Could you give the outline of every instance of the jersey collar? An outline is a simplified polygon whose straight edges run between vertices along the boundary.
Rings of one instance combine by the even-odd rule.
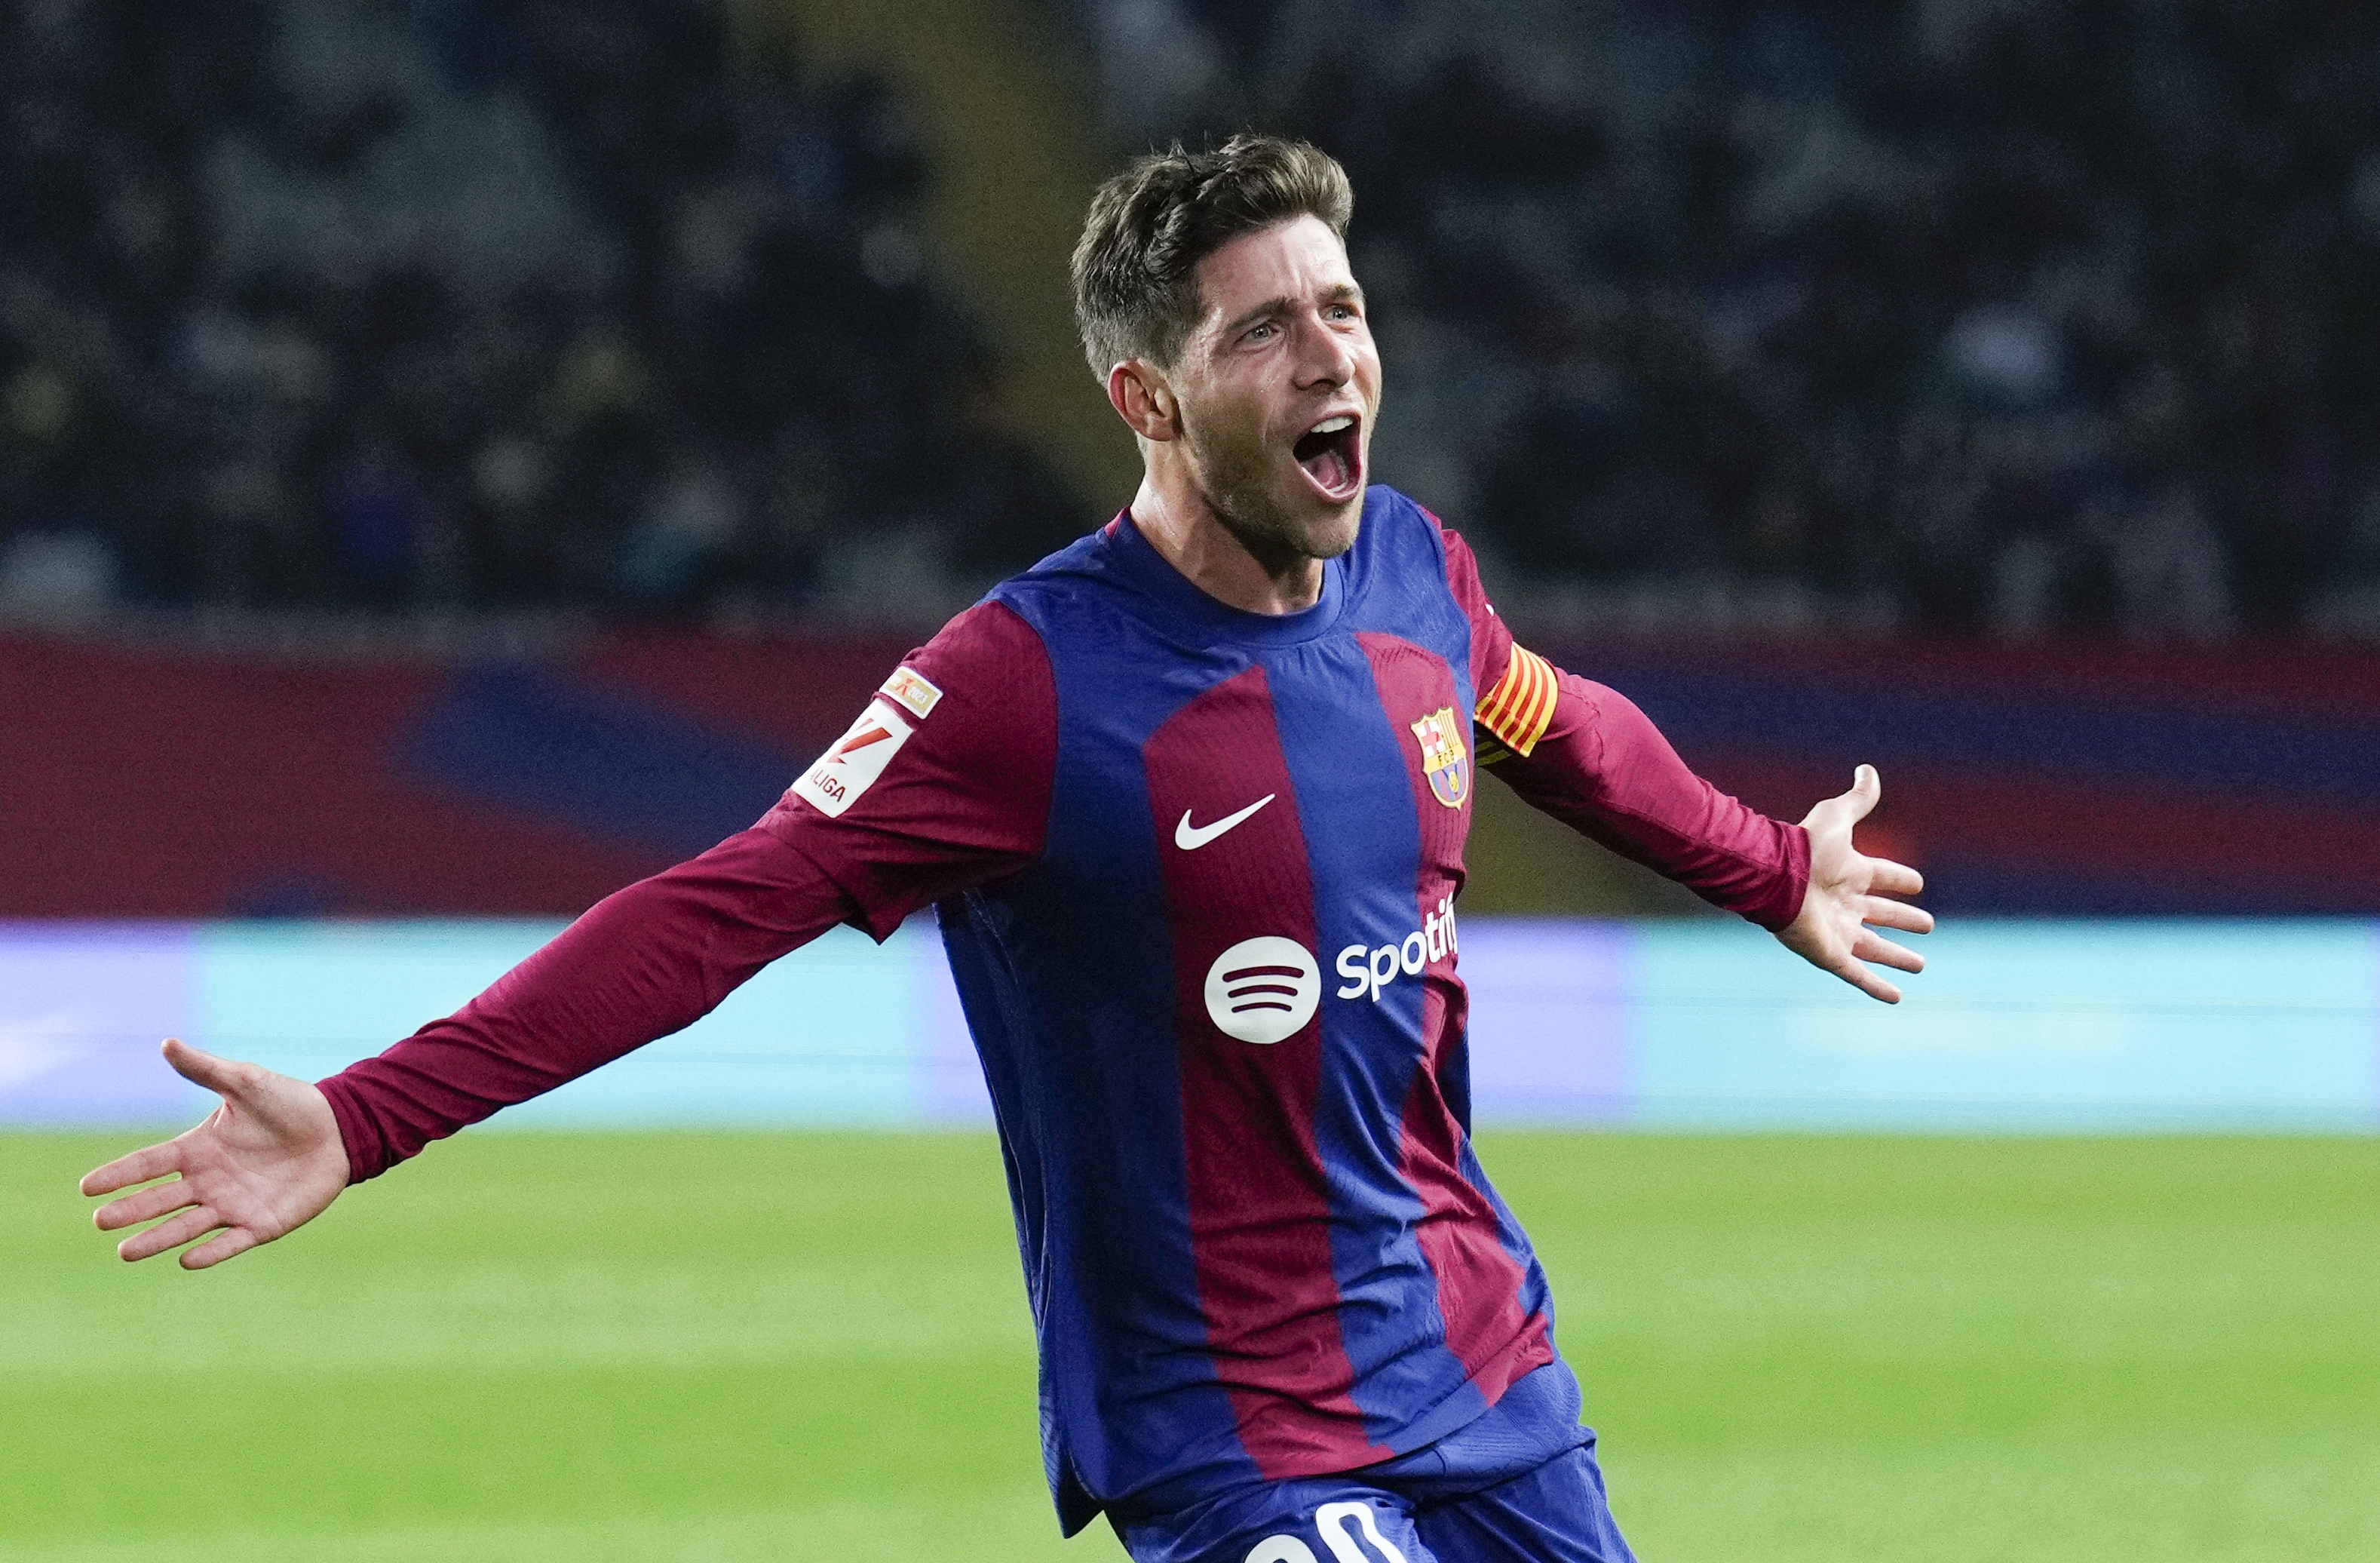
[[[1175,568],[1141,532],[1126,508],[1105,530],[1110,557],[1116,572],[1148,594],[1168,615],[1197,631],[1200,639],[1258,645],[1286,645],[1314,640],[1330,632],[1339,623],[1347,595],[1345,556],[1324,561],[1323,589],[1315,605],[1288,615],[1266,615],[1240,609],[1213,597]]]

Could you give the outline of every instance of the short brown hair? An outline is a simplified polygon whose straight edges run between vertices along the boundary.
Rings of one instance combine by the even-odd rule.
[[[1201,307],[1193,273],[1198,263],[1234,238],[1307,214],[1325,222],[1343,243],[1352,214],[1353,189],[1343,168],[1329,155],[1305,140],[1241,133],[1216,149],[1189,153],[1178,142],[1164,152],[1143,155],[1102,184],[1094,196],[1071,265],[1075,315],[1090,366],[1103,380],[1116,363],[1137,357],[1169,368],[1176,359]]]

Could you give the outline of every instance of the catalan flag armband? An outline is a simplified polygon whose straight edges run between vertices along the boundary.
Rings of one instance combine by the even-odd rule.
[[[1482,764],[1491,764],[1513,755],[1528,756],[1552,722],[1559,690],[1559,678],[1551,663],[1515,643],[1505,674],[1475,707],[1475,725],[1482,735],[1477,744],[1477,758]]]

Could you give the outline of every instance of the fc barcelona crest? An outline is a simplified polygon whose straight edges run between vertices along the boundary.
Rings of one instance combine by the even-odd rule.
[[[1461,808],[1467,796],[1471,763],[1452,708],[1442,708],[1410,725],[1422,753],[1422,765],[1436,799],[1449,808]]]

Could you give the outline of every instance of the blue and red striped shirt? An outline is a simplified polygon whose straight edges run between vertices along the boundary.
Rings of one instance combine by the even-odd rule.
[[[370,1176],[434,1138],[690,1021],[765,961],[842,920],[882,936],[933,902],[998,1117],[1040,1352],[1046,1461],[1069,1532],[1111,1503],[1167,1507],[1230,1484],[1348,1471],[1417,1448],[1464,1424],[1553,1353],[1550,1296],[1528,1241],[1471,1150],[1458,906],[1479,753],[1529,800],[1771,928],[1791,921],[1807,878],[1807,840],[1696,779],[1630,703],[1518,648],[1485,600],[1467,548],[1411,500],[1375,485],[1355,547],[1328,566],[1317,605],[1291,616],[1249,615],[1213,600],[1172,568],[1125,516],[1001,587],[908,659],[854,726],[751,832],[607,901],[463,1012],[325,1082],[358,1177]]]

